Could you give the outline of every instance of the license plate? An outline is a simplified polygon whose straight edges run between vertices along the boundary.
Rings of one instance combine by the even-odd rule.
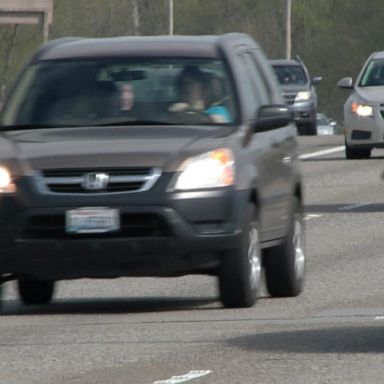
[[[107,208],[81,208],[77,209],[66,211],[66,229],[67,233],[77,234],[96,233],[102,233],[118,231],[120,228],[120,224],[119,213],[117,209]]]

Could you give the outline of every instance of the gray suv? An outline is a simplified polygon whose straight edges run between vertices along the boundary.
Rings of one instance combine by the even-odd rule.
[[[296,124],[300,135],[316,135],[316,123],[317,101],[317,96],[315,86],[321,81],[321,77],[315,77],[311,78],[307,69],[299,57],[294,60],[272,60],[270,61],[274,70],[281,87],[283,96],[286,102],[293,111]]]
[[[226,307],[247,307],[255,304],[264,266],[267,286],[272,297],[297,296],[303,287],[305,258],[302,215],[302,186],[297,164],[296,131],[288,107],[284,104],[273,72],[258,45],[245,34],[229,34],[224,36],[131,37],[88,39],[63,39],[50,42],[36,53],[23,71],[6,101],[0,117],[0,270],[1,282],[16,280],[19,295],[24,304],[48,304],[53,297],[55,282],[64,279],[93,278],[111,278],[127,276],[180,276],[188,274],[208,274],[217,276],[221,302]]]

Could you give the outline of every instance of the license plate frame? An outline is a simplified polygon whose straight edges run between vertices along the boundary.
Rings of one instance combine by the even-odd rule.
[[[116,232],[120,230],[120,217],[118,209],[105,207],[93,207],[89,208],[86,207],[82,208],[77,208],[66,211],[65,224],[65,231],[69,234],[96,234]]]

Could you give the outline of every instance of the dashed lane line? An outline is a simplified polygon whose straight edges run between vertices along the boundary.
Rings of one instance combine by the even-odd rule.
[[[154,384],[177,384],[182,383],[196,379],[207,375],[213,372],[209,370],[201,370],[199,371],[191,371],[183,375],[177,376],[172,376],[171,378],[164,380],[156,381],[152,383]]]
[[[357,203],[346,205],[342,207],[338,208],[338,211],[348,211],[353,210],[364,207],[374,204],[371,202],[365,202],[367,203],[360,202],[362,203]]]
[[[343,145],[344,146],[340,146],[323,150],[318,151],[304,154],[299,155],[298,158],[302,160],[325,155],[337,152],[340,152],[345,150],[345,146]]]
[[[308,221],[309,220],[320,218],[324,215],[316,214],[307,214],[304,218],[304,220]]]

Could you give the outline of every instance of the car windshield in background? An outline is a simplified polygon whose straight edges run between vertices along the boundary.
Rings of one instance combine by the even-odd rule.
[[[330,122],[324,115],[318,114],[317,117],[317,125],[329,125],[330,123]]]
[[[359,85],[363,87],[372,86],[383,86],[384,84],[384,60],[380,59],[380,60],[376,59],[371,61],[370,62],[367,66],[361,78],[360,84]]]
[[[46,127],[87,126],[129,124],[143,125],[148,124],[229,124],[236,120],[236,115],[230,83],[223,63],[218,60],[162,59],[141,60],[134,59],[94,59],[67,61],[46,61],[30,66],[18,83],[3,111],[1,121],[3,129],[22,126],[26,128]]]
[[[273,68],[275,72],[279,82],[282,85],[303,85],[307,83],[307,79],[304,71],[301,66],[295,65],[289,65],[285,66],[281,65],[274,65]]]

